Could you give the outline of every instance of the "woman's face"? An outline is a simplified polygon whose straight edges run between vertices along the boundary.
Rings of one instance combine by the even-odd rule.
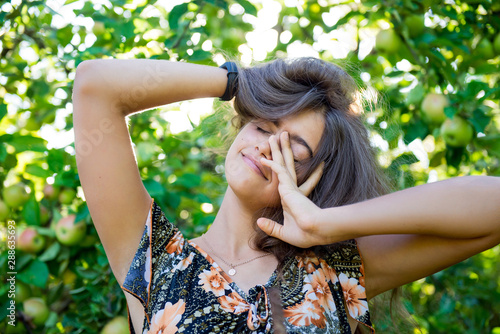
[[[269,138],[272,134],[278,137],[283,131],[287,131],[290,137],[290,141],[296,167],[302,162],[312,157],[317,150],[324,128],[324,118],[322,114],[312,111],[306,111],[296,115],[287,117],[275,122],[260,120],[251,121],[242,128],[228,151],[225,164],[225,173],[228,184],[241,201],[251,208],[256,210],[265,207],[275,207],[281,205],[278,190],[278,177],[270,168],[263,166],[260,162],[261,157],[272,159],[271,149],[269,143]]]

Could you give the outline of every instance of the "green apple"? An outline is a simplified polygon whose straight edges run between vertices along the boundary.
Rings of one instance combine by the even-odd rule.
[[[4,188],[3,193],[3,199],[7,205],[11,208],[17,208],[22,206],[29,200],[29,195],[26,190],[24,184],[20,183]]]
[[[90,247],[95,245],[99,240],[96,235],[86,235],[86,236],[82,241],[80,244],[81,247]]]
[[[69,246],[73,246],[78,244],[85,238],[86,234],[86,225],[84,221],[82,221],[75,223],[76,216],[74,214],[62,218],[59,220],[55,228],[56,237],[61,244]]]
[[[495,38],[493,44],[494,49],[497,55],[499,55],[500,53],[500,32]]]
[[[50,218],[50,213],[48,209],[43,205],[40,205],[40,222],[43,224],[45,224],[49,222]]]
[[[34,324],[38,326],[43,325],[48,318],[50,313],[50,311],[43,299],[35,297],[31,297],[23,302],[24,313],[30,318]]]
[[[441,94],[431,93],[426,95],[421,105],[421,110],[425,118],[429,123],[436,124],[440,124],[445,121],[446,117],[444,110],[449,104],[447,97]]]
[[[128,320],[126,317],[122,316],[117,316],[107,323],[103,329],[101,330],[101,334],[129,334],[130,332],[129,327]]]
[[[19,303],[23,302],[30,297],[31,297],[32,292],[30,286],[18,280],[16,280],[15,287],[15,301]]]
[[[484,59],[490,59],[494,57],[495,56],[492,43],[486,38],[483,38],[478,44],[475,49],[477,57],[478,56],[479,56]]]
[[[59,195],[59,202],[62,204],[71,204],[75,198],[76,196],[76,191],[72,188],[66,188],[62,190]]]
[[[92,30],[93,34],[97,36],[105,33],[105,26],[103,22],[99,21],[95,21]]]
[[[60,192],[60,188],[50,184],[46,184],[43,189],[44,197],[50,200],[54,200],[58,198]]]
[[[45,244],[45,240],[43,236],[39,234],[37,230],[31,227],[28,227],[22,231],[17,239],[17,245],[18,249],[22,250],[22,251],[30,253],[35,254],[39,252],[44,248]]]
[[[5,221],[9,216],[10,215],[10,211],[6,203],[1,200],[0,201],[0,221]]]
[[[77,275],[72,271],[68,269],[62,274],[62,280],[65,285],[67,285],[72,286],[76,280],[77,279]]]
[[[39,130],[42,124],[35,119],[34,117],[31,117],[26,120],[24,127],[24,128],[29,131],[35,131]]]
[[[376,48],[381,51],[390,53],[398,51],[402,45],[401,39],[399,37],[393,29],[389,29],[385,30],[382,30],[377,34],[376,39]]]
[[[441,133],[446,144],[450,146],[457,147],[464,147],[471,141],[473,137],[474,131],[471,125],[463,118],[459,116],[455,115],[452,119],[446,119],[443,123],[441,127]]]
[[[407,17],[406,17],[403,23],[407,26],[410,37],[414,38],[420,35],[424,32],[425,26],[424,21],[425,19],[423,15],[411,15]]]

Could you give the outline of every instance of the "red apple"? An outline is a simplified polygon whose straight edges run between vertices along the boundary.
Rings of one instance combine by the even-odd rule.
[[[102,328],[101,334],[129,334],[130,332],[129,327],[128,320],[126,317],[122,316],[117,316],[107,323],[103,329]]]
[[[35,297],[26,299],[23,304],[24,312],[32,321],[36,325],[43,325],[48,318],[49,317],[50,311],[43,299]]]
[[[84,221],[82,221],[75,223],[76,215],[70,215],[60,219],[55,228],[56,237],[60,243],[64,245],[71,246],[78,244],[85,238],[86,232],[86,225]]]
[[[382,30],[377,34],[376,39],[376,48],[381,51],[391,53],[398,51],[401,47],[402,43],[399,37],[393,29],[389,29],[385,30]]]
[[[472,140],[474,132],[472,127],[466,120],[459,116],[455,115],[453,119],[446,119],[441,128],[441,133],[445,141],[449,146],[458,147],[464,147]]]
[[[43,236],[39,234],[37,230],[31,227],[28,227],[22,231],[17,239],[17,247],[21,250],[30,253],[35,254],[39,252],[44,248],[45,244],[45,240]]]
[[[446,118],[444,111],[444,108],[449,105],[448,99],[444,95],[432,93],[426,96],[422,102],[421,106],[421,110],[424,116],[429,123],[437,124],[441,124]]]
[[[50,184],[46,184],[43,189],[44,197],[50,200],[54,200],[58,198],[60,190],[60,188]]]
[[[11,208],[16,208],[20,207],[26,203],[29,199],[29,195],[26,190],[24,184],[19,183],[14,185],[4,188],[3,193],[3,199],[7,205]]]
[[[72,203],[76,196],[76,192],[74,189],[70,188],[64,188],[59,195],[59,202],[62,204],[70,204]]]

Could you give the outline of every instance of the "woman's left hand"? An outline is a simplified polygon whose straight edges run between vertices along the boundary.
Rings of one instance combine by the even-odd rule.
[[[297,247],[306,248],[327,243],[319,228],[319,220],[321,209],[316,205],[307,197],[312,191],[319,181],[322,174],[324,163],[321,163],[306,181],[299,188],[297,185],[297,178],[295,170],[295,164],[288,133],[283,131],[280,135],[280,140],[274,135],[269,138],[269,142],[272,154],[272,160],[262,158],[261,161],[263,165],[270,167],[277,176],[279,181],[279,185],[278,189],[280,194],[283,211],[284,219],[283,225],[266,218],[259,218],[257,221],[258,226],[267,234],[271,236],[282,240]]]

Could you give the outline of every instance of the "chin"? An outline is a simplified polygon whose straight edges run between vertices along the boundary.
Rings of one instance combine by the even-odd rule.
[[[268,185],[267,187],[252,181],[255,180],[246,180],[241,178],[237,178],[233,180],[227,176],[228,186],[238,199],[245,206],[255,211],[267,207],[277,207],[282,206],[277,188],[273,189]]]

